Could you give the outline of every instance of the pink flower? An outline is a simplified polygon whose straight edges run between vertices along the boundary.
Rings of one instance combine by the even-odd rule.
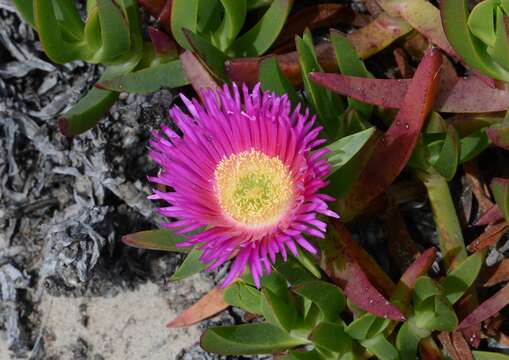
[[[165,125],[161,126],[161,133],[153,132],[150,155],[163,169],[159,176],[149,178],[152,182],[169,186],[174,191],[166,192],[155,190],[149,198],[167,201],[168,206],[157,209],[161,214],[176,220],[163,225],[188,238],[181,246],[197,246],[202,252],[201,261],[209,265],[208,269],[215,269],[234,256],[230,272],[224,281],[223,287],[243,273],[247,264],[250,268],[255,284],[259,287],[264,270],[269,273],[278,253],[286,260],[288,250],[297,257],[297,245],[314,254],[317,250],[303,235],[324,238],[326,223],[316,218],[319,214],[338,217],[325,203],[334,199],[318,192],[328,184],[325,179],[331,169],[324,156],[328,149],[315,150],[326,141],[318,137],[321,127],[313,127],[315,116],[310,118],[308,109],[301,115],[299,104],[292,113],[290,103],[286,95],[281,97],[269,92],[261,92],[259,84],[251,92],[244,86],[241,94],[235,83],[232,91],[225,85],[223,89],[203,91],[202,96],[204,104],[181,96],[189,114],[184,113],[179,107],[170,108],[170,115],[184,135],[180,136]],[[207,228],[201,232],[189,234],[201,228]]]

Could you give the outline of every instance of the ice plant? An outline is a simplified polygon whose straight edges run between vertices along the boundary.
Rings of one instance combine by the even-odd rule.
[[[217,268],[230,258],[235,257],[229,274],[222,285],[226,286],[249,266],[256,285],[260,286],[260,278],[264,272],[269,273],[278,253],[286,260],[288,251],[297,257],[297,245],[314,254],[316,250],[303,234],[324,238],[327,224],[317,218],[319,214],[338,217],[325,203],[334,199],[318,192],[327,185],[326,177],[330,171],[330,166],[324,156],[328,150],[324,148],[316,149],[326,141],[318,137],[322,127],[313,127],[315,116],[309,116],[309,110],[301,111],[300,104],[292,111],[288,96],[278,96],[269,92],[262,92],[258,83],[251,92],[243,85],[241,92],[234,83],[230,90],[226,84],[222,89],[202,91],[203,106],[195,99],[191,100],[180,95],[190,114],[184,113],[177,105],[170,110],[170,116],[182,132],[181,136],[164,124],[160,132],[154,131],[149,155],[163,168],[159,176],[149,178],[152,182],[172,187],[167,192],[156,189],[150,199],[167,201],[168,206],[157,209],[161,214],[175,220],[163,224],[188,238],[180,246],[197,246],[202,252],[201,261],[209,265],[208,269]]]

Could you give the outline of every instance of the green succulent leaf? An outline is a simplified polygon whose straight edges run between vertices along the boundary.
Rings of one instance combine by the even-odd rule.
[[[488,76],[501,80],[505,80],[509,79],[508,74],[497,67],[489,57],[482,42],[477,38],[473,36],[469,29],[467,21],[468,11],[468,0],[446,0],[441,2],[441,10],[442,20],[447,37],[454,49],[465,61],[470,66]]]
[[[390,320],[378,317],[368,313],[365,313],[354,320],[350,323],[346,329],[346,332],[353,338],[358,340],[362,340],[371,338],[376,336],[382,333],[386,329],[390,322]]]
[[[240,325],[210,328],[204,333],[201,339],[201,346],[207,351],[214,353],[229,355],[238,355],[267,354],[285,350],[308,343],[305,339],[294,338],[278,327],[268,323],[253,323]]]
[[[224,10],[224,17],[219,27],[212,36],[212,41],[214,45],[223,51],[227,51],[241,30],[245,20],[247,12],[247,0],[221,0]]]
[[[509,355],[499,353],[483,351],[477,351],[475,350],[471,352],[475,360],[509,360]]]
[[[487,49],[488,54],[490,54],[497,64],[504,68],[506,71],[509,70],[509,48],[507,32],[508,32],[509,28],[508,20],[500,8],[496,8],[496,40],[494,46]]]
[[[498,178],[494,178],[491,183],[490,187],[496,202],[498,206],[502,212],[507,222],[509,222],[509,179]]]
[[[102,63],[108,63],[118,58],[129,50],[131,45],[130,30],[130,26],[125,17],[124,13],[117,3],[112,0],[96,0],[97,4],[100,25],[101,27],[102,47],[94,57],[95,60]]]
[[[448,128],[446,137],[440,150],[440,151],[435,158],[432,154],[432,159],[431,163],[435,170],[447,180],[449,181],[453,178],[456,173],[459,161],[460,153],[460,145],[457,133],[453,126],[449,126]]]
[[[13,3],[18,11],[21,15],[24,21],[26,21],[30,26],[34,28],[35,26],[34,14],[33,1],[21,0],[12,0]]]
[[[74,41],[79,41],[83,40],[84,24],[82,20],[74,2],[70,1],[62,0],[56,0],[54,4],[55,7],[56,17],[59,22],[65,36],[69,36],[69,40]]]
[[[249,30],[235,40],[231,47],[231,55],[238,57],[259,56],[266,52],[278,37],[285,23],[292,6],[294,0],[273,0],[270,6],[258,23]]]
[[[319,279],[323,276],[322,275],[316,260],[313,256],[313,255],[299,247],[297,251],[298,251],[298,256],[294,258],[296,258],[304,268],[308,270],[315,277]]]
[[[199,59],[209,72],[215,76],[215,77],[223,82],[228,82],[228,78],[226,74],[224,65],[228,57],[220,50],[203,37],[185,28],[182,30],[190,45],[193,51],[197,54]]]
[[[261,304],[261,311],[263,316],[266,320],[268,322],[279,327],[288,332],[293,328],[297,318],[297,309],[289,296],[284,297],[280,297],[271,291],[265,288],[262,289]]]
[[[343,325],[337,323],[327,322],[321,322],[313,329],[309,337],[309,338],[315,345],[333,352],[341,354],[344,354],[352,351],[353,341],[345,332]]]
[[[429,336],[431,332],[427,330],[419,328],[417,326],[415,323],[415,318],[409,318],[400,328],[398,334],[396,338],[396,346],[400,354],[401,360],[415,360],[417,356],[418,347],[421,340],[425,337]]]
[[[399,360],[399,354],[396,348],[381,334],[374,337],[360,342],[362,346],[363,346],[380,360]]]
[[[331,31],[330,39],[333,46],[340,73],[346,75],[364,77],[371,77],[371,75],[360,58],[352,45],[346,36],[337,31]],[[373,106],[348,97],[349,105],[357,110],[364,118],[368,119],[371,117]]]
[[[290,350],[287,356],[281,360],[323,360],[327,359],[322,356],[317,350],[305,351],[300,351]]]
[[[490,141],[484,129],[481,129],[476,131],[471,134],[460,139],[460,156],[459,163],[461,164],[471,160],[476,157],[489,147]]]
[[[484,252],[478,252],[472,255],[471,255],[460,263],[450,272],[447,275],[441,282],[441,284],[444,290],[444,295],[451,304],[455,304],[473,284],[478,275],[484,261],[485,256]]]
[[[299,55],[299,61],[301,68],[302,77],[308,101],[311,107],[317,115],[320,124],[324,126],[325,130],[331,138],[335,138],[337,132],[339,127],[339,116],[344,110],[341,98],[311,81],[308,74],[312,72],[316,72],[323,71],[315,55],[310,32],[307,30],[304,34],[303,38],[295,37],[297,51]]]
[[[292,291],[316,304],[319,308],[322,314],[324,320],[333,322],[337,320],[343,310],[346,303],[345,298],[341,290],[336,286],[330,283],[318,280],[312,280],[304,282],[292,287]]]
[[[143,231],[127,235],[122,238],[122,242],[130,246],[143,249],[149,249],[154,250],[187,253],[191,251],[191,248],[187,247],[178,247],[177,244],[186,240],[183,236],[177,235],[169,229],[159,229],[153,230]]]
[[[33,5],[35,25],[43,48],[47,56],[53,61],[57,63],[64,63],[79,59],[84,59],[88,58],[90,54],[87,49],[85,44],[72,42],[64,39],[64,35],[55,14],[55,0],[34,0]]]
[[[454,310],[449,302],[445,297],[439,295],[430,297],[423,301],[422,301],[415,305],[415,321],[418,328],[426,329],[432,331],[452,331],[458,326],[458,319]]]
[[[413,300],[414,304],[418,304],[433,296],[440,295],[442,290],[438,284],[432,279],[427,276],[420,276],[416,281],[414,287],[413,296]]]
[[[227,287],[224,292],[224,300],[227,304],[244,309],[244,310],[254,314],[262,314],[261,305],[261,292],[257,289],[249,285],[242,281],[236,281]]]
[[[331,166],[331,176],[336,171],[343,167],[347,163],[354,158],[357,153],[362,149],[375,133],[376,127],[372,127],[342,138],[327,146],[330,151],[326,156],[329,158],[329,162]]]
[[[195,33],[197,30],[198,15],[199,7],[199,0],[172,0],[171,21],[171,30],[174,37],[180,46],[188,50],[192,50],[192,48],[188,42],[182,30],[185,28]]]
[[[198,273],[206,269],[207,265],[201,262],[200,258],[202,254],[202,251],[196,249],[192,249],[187,255],[182,263],[175,272],[170,278],[170,281],[179,281],[189,277]]]
[[[285,261],[278,260],[275,265],[277,272],[283,276],[290,284],[295,285],[300,284],[307,281],[316,279],[300,262],[292,257]]]
[[[495,31],[496,25],[495,21],[496,15],[494,11],[498,1],[491,0],[485,0],[473,8],[468,18],[468,26],[472,34],[489,46],[494,46],[496,41],[496,33]]]
[[[294,88],[280,70],[275,56],[271,56],[261,61],[259,69],[259,78],[261,83],[261,87],[263,91],[269,90],[274,92],[280,96],[287,94],[290,101],[293,107],[297,106],[301,101]]]
[[[163,87],[172,88],[181,87],[190,84],[183,70],[182,65],[180,60],[175,60],[167,63],[158,64],[147,68],[123,75],[118,76],[108,80],[101,82],[99,86],[105,89],[120,92],[125,92],[145,94],[157,91]]]

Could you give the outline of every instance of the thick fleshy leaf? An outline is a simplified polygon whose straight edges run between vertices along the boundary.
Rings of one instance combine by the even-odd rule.
[[[116,99],[119,93],[93,88],[87,94],[58,120],[58,126],[62,134],[66,136],[74,136],[86,131],[93,127],[99,121]],[[131,31],[131,50],[119,59],[119,64],[108,66],[98,81],[100,82],[128,73],[137,67],[140,62],[142,55],[143,44],[139,16],[138,4],[136,0],[124,0],[123,3]],[[57,45],[63,47],[62,42]],[[43,3],[50,3],[49,0]]]
[[[405,313],[411,300],[412,291],[418,278],[425,275],[431,267],[436,257],[437,251],[435,248],[429,248],[417,257],[413,263],[406,270],[401,277],[391,298],[391,302],[395,304],[401,311]]]
[[[469,345],[465,339],[463,333],[458,331],[454,331],[451,335],[451,338],[460,360],[473,360],[472,353],[470,349]]]
[[[122,10],[116,2],[112,0],[96,0],[98,10],[99,20],[101,28],[102,46],[100,50],[100,55],[97,60],[103,63],[111,62],[125,53],[129,50],[131,45],[130,28]]]
[[[500,223],[492,225],[488,225],[483,233],[477,238],[468,245],[467,249],[471,252],[477,252],[485,249],[491,246],[495,246],[500,239],[504,236],[508,229],[508,225],[505,221]]]
[[[472,35],[468,27],[467,19],[468,9],[468,0],[444,0],[440,5],[442,21],[447,37],[455,51],[459,54],[468,65],[484,74],[497,79],[503,80],[508,78],[507,74],[496,71],[492,61],[487,54],[482,43]]]
[[[212,40],[215,46],[224,51],[228,49],[235,39],[241,30],[245,20],[247,12],[247,0],[221,0],[224,10],[224,14],[223,19],[217,30],[212,35]]]
[[[317,84],[341,95],[348,96],[363,102],[389,108],[400,108],[411,81],[406,79],[374,79],[327,73],[314,73],[309,76]],[[494,88],[488,86],[477,77],[471,76],[466,78],[459,78],[452,84],[440,87],[433,107],[434,111],[457,113],[472,113],[505,111],[509,105],[509,94],[505,91]]]
[[[299,247],[297,250],[298,252],[298,256],[294,258],[307,270],[315,277],[318,279],[322,278],[322,274],[318,263],[319,261],[316,256]]]
[[[289,351],[287,356],[277,360],[325,360],[326,358],[322,356],[322,354],[315,349],[314,349],[310,351],[305,351],[291,350]]]
[[[12,0],[12,2],[15,6],[18,11],[21,15],[24,21],[26,21],[31,27],[35,27],[34,12],[33,5],[33,1],[19,0]]]
[[[484,129],[479,129],[481,130],[476,131],[471,134],[460,139],[460,154],[459,163],[462,164],[473,159],[482,153],[483,151],[489,147],[490,143],[487,133]]]
[[[75,104],[72,108],[59,118],[58,123],[59,130],[64,136],[71,137],[86,131],[93,127],[108,110],[118,98],[119,93],[96,88],[92,88],[88,93]],[[98,80],[101,81],[102,77]]]
[[[241,308],[253,314],[261,314],[261,294],[259,290],[254,287],[249,285],[242,281],[236,281],[227,287],[224,291],[224,301],[229,305]]]
[[[390,322],[390,320],[378,317],[375,316],[369,313],[366,313],[355,319],[350,323],[346,329],[346,333],[356,340],[362,340],[371,338],[380,334],[386,329]]]
[[[259,74],[262,90],[266,91],[269,90],[274,92],[280,96],[287,94],[289,99],[294,107],[301,102],[301,99],[299,98],[295,89],[284,76],[280,70],[276,59],[273,55],[260,62]]]
[[[182,263],[177,269],[174,274],[170,277],[170,281],[177,281],[182,280],[198,273],[206,269],[207,265],[201,262],[200,258],[202,254],[202,251],[194,249],[193,248],[186,256]]]
[[[180,59],[182,66],[187,78],[191,84],[194,90],[201,96],[201,91],[209,88],[214,90],[218,86],[216,81],[193,53],[189,51],[186,51],[180,54]]]
[[[262,287],[261,298],[261,312],[266,321],[288,332],[290,332],[293,328],[297,319],[297,309],[290,296],[280,297],[270,290]]]
[[[468,18],[468,27],[473,35],[478,38],[482,41],[490,46],[494,46],[496,41],[496,37],[495,28],[496,28],[494,12],[495,7],[492,1],[486,1],[478,4],[473,8]]]
[[[321,262],[321,267],[334,283],[340,286],[349,300],[358,307],[375,315],[388,318],[393,320],[400,321],[405,319],[402,313],[393,305],[388,302],[384,297],[371,283],[359,263],[346,244],[345,239],[352,244],[348,230],[342,225],[337,227],[339,235],[335,231],[330,231],[327,238],[320,241],[320,246],[323,248]]]
[[[509,304],[509,284],[506,284],[503,288],[490,298],[482,303],[481,305],[465,318],[461,322],[458,327],[458,329],[464,329],[488,319],[493,316]]]
[[[403,20],[393,18],[382,12],[373,22],[360,29],[347,34],[347,38],[351,42],[360,58],[365,59],[382,50],[400,37],[411,31],[412,27]],[[254,86],[259,80],[259,64],[263,58],[235,58],[227,62],[226,69],[229,78],[233,81],[240,83],[245,83],[249,86]],[[300,86],[302,83],[301,71],[297,51],[276,56],[281,70],[294,86]],[[326,71],[337,71],[337,64],[332,46],[329,42],[316,45],[315,50],[319,64]]]
[[[85,44],[76,42],[71,42],[64,39],[63,32],[58,22],[55,11],[55,0],[34,0],[33,5],[33,12],[35,25],[43,48],[48,57],[54,62],[59,63],[66,63],[78,59],[87,58],[91,55],[87,49]]]
[[[481,281],[483,287],[490,287],[499,284],[499,283],[509,281],[509,259],[506,258],[494,266],[487,267],[483,268],[483,270],[480,275]]]
[[[202,336],[200,343],[201,347],[207,351],[220,354],[229,355],[267,354],[285,350],[301,345],[306,344],[305,340],[292,337],[278,327],[268,323],[253,323],[234,326],[226,326],[213,328],[209,328]]]
[[[437,154],[436,158],[431,161],[433,168],[448,181],[452,180],[456,173],[459,161],[460,151],[460,145],[458,136],[457,132],[452,125],[449,125],[446,137],[443,143],[439,153]]]
[[[171,17],[171,28],[173,36],[180,46],[188,50],[192,49],[181,29],[188,29],[193,32],[197,32],[197,28],[199,5],[200,0],[172,0]]]
[[[483,214],[481,215],[479,219],[476,223],[477,226],[486,225],[492,224],[504,219],[504,215],[500,209],[497,205],[494,205],[488,210]]]
[[[438,284],[434,280],[427,276],[420,276],[416,281],[414,285],[413,294],[413,303],[418,304],[434,296],[440,295],[442,290]]]
[[[162,88],[178,88],[189,84],[188,80],[180,60],[175,60],[170,62],[155,65],[148,68],[137,71],[100,82],[96,86],[102,89],[110,90],[120,92],[138,93],[143,94],[154,92]]]
[[[399,360],[399,355],[397,349],[381,334],[371,339],[362,341],[361,345],[365,347],[379,359],[382,360]]]
[[[258,23],[242,35],[235,40],[231,47],[231,53],[235,56],[259,56],[266,52],[276,40],[284,25],[293,3],[293,0],[274,0]]]
[[[438,86],[438,73],[441,65],[442,55],[437,49],[431,49],[426,54],[418,67],[406,94],[401,108],[389,129],[381,140],[353,188],[341,204],[341,214],[345,220],[351,219],[361,212],[369,203],[383,192],[395,179],[406,165],[412,154],[424,123],[431,110]]]
[[[148,27],[148,32],[149,36],[154,48],[155,53],[157,57],[163,60],[162,62],[166,62],[170,60],[175,59],[178,55],[175,42],[165,32],[158,29],[153,26]]]
[[[186,327],[211,317],[225,310],[229,306],[223,299],[223,289],[215,288],[206,294],[197,302],[191,306],[166,325],[168,328]]]
[[[478,351],[474,350],[473,352],[472,350],[472,356],[473,354],[475,360],[509,360],[509,355],[499,353],[482,351]]]
[[[498,206],[505,218],[508,223],[509,221],[509,179],[499,178],[493,178],[490,184],[490,187],[493,194],[495,200]]]
[[[400,1],[382,0],[378,2],[383,9],[393,16],[400,17],[404,19],[417,31],[423,35],[431,42],[439,47],[450,56],[457,58],[457,56],[450,44],[444,32],[441,21],[440,12],[432,3],[426,0],[412,0]]]
[[[82,41],[84,34],[84,23],[82,20],[75,3],[68,1],[59,1],[53,2],[57,13],[57,20],[58,20],[62,30],[68,37],[74,41]]]
[[[298,37],[295,38],[296,47],[299,54],[299,60],[302,71],[302,77],[305,91],[307,95],[308,103],[317,115],[319,123],[324,127],[326,133],[332,138],[336,137],[339,126],[338,116],[344,111],[342,100],[336,95],[325,89],[321,88],[309,80],[308,73],[315,71],[320,71],[321,67],[315,54],[310,31],[308,29],[304,34],[302,38]]]
[[[372,127],[351,135],[342,138],[327,146],[330,151],[326,156],[328,157],[331,168],[331,174],[338,170],[351,160],[363,147],[375,133],[376,127]]]
[[[346,35],[344,35],[340,32],[331,30],[331,34],[330,36],[331,42],[334,48],[335,54],[340,72],[345,75],[348,75],[364,77],[370,77],[370,74],[357,54],[353,46],[348,39]],[[372,106],[349,98],[349,105],[356,109],[365,117],[369,119],[372,112]]]
[[[414,308],[416,325],[418,328],[422,328],[431,331],[451,331],[455,329],[458,324],[458,319],[452,305],[442,296],[439,295],[430,297],[416,304]]]
[[[316,279],[316,277],[309,272],[299,261],[292,257],[291,257],[286,261],[278,261],[275,265],[277,272],[281,274],[290,284],[295,285],[300,284],[307,281]]]
[[[321,322],[314,328],[308,338],[316,345],[336,353],[343,354],[351,352],[353,343],[350,337],[345,333],[344,328],[341,324],[329,322]]]
[[[219,80],[223,81],[227,81],[227,77],[225,71],[225,63],[227,56],[223,52],[213,45],[207,40],[201,36],[196,34],[189,30],[184,28],[183,33],[187,39],[193,51],[196,55],[198,59],[209,71],[213,75]]]
[[[430,335],[430,332],[424,329],[419,328],[415,323],[415,318],[411,318],[406,321],[402,325],[399,330],[396,339],[396,346],[400,353],[401,360],[412,360],[416,359],[418,349],[420,341],[425,337]]]
[[[340,289],[334,285],[320,280],[313,280],[304,282],[292,287],[292,291],[309,300],[316,304],[322,313],[324,321],[336,321],[340,316],[341,312],[342,312],[346,302],[344,297]]]
[[[474,282],[478,275],[485,258],[485,254],[482,252],[477,252],[456,265],[454,269],[448,273],[446,277],[441,282],[442,288],[443,286],[445,296],[451,304],[455,304],[464,294]]]
[[[497,125],[486,129],[486,133],[493,144],[497,146],[506,150],[509,150],[509,125],[505,124],[503,125]]]
[[[136,248],[175,252],[188,253],[191,249],[188,247],[179,247],[176,245],[180,242],[186,241],[184,237],[177,235],[168,229],[159,229],[155,230],[151,230],[134,233],[123,236],[122,240],[125,244]]]

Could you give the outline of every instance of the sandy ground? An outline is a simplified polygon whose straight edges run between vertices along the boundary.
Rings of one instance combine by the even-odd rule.
[[[198,342],[201,332],[197,325],[184,329],[169,329],[164,326],[183,309],[172,305],[170,293],[189,294],[189,298],[197,298],[212,287],[200,275],[177,284],[170,284],[167,291],[161,291],[160,287],[150,282],[142,285],[133,291],[125,291],[111,298],[99,297],[54,297],[44,293],[38,308],[44,315],[41,326],[46,352],[45,358],[64,360],[86,359],[101,360],[99,359],[116,360],[137,359],[164,360],[175,359],[181,350],[189,347]],[[4,338],[0,342],[0,360],[10,359]]]

